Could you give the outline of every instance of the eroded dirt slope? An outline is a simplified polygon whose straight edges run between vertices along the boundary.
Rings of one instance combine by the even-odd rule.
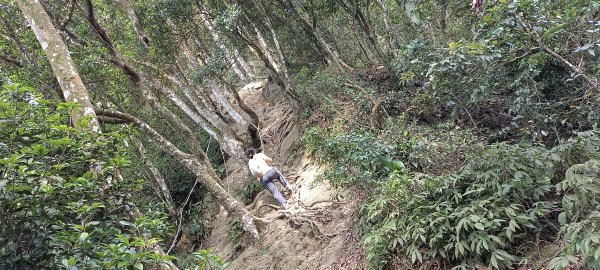
[[[352,236],[351,230],[356,222],[352,215],[358,197],[348,191],[335,189],[326,182],[314,181],[321,170],[303,151],[300,143],[301,125],[288,103],[280,95],[276,86],[259,81],[245,86],[240,92],[242,98],[259,116],[261,124],[261,136],[264,143],[264,153],[273,158],[276,165],[297,190],[293,194],[283,193],[294,207],[289,211],[283,211],[268,191],[263,190],[248,207],[257,216],[270,221],[261,226],[262,238],[258,241],[252,241],[241,249],[230,243],[227,237],[229,220],[225,211],[221,209],[211,224],[212,232],[204,248],[212,248],[214,253],[233,263],[230,269],[363,269],[364,259],[356,241]],[[242,172],[230,164],[229,170],[231,174]],[[340,203],[331,199],[342,198]],[[281,185],[277,184],[281,191]]]

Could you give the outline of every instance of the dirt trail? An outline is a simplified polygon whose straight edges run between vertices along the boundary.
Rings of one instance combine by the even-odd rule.
[[[321,169],[304,153],[300,144],[301,126],[287,102],[277,93],[281,90],[274,85],[258,81],[245,86],[240,92],[241,99],[259,115],[261,134],[264,145],[264,153],[273,158],[276,167],[280,169],[288,181],[298,189],[294,194],[283,193],[294,209],[283,214],[281,210],[268,205],[278,206],[277,202],[268,191],[264,190],[260,192],[252,204],[245,206],[257,216],[274,221],[261,226],[262,238],[258,241],[250,241],[243,249],[237,248],[227,238],[229,218],[223,209],[213,218],[211,235],[204,248],[212,248],[213,252],[232,263],[231,269],[363,269],[364,258],[361,254],[356,239],[352,238],[350,228],[356,223],[351,213],[356,201],[356,195],[352,200],[347,191],[334,189],[328,183],[314,181]],[[342,195],[344,203],[322,202],[330,201],[335,195]],[[240,169],[230,168],[230,174],[240,173]],[[277,183],[278,189],[283,190],[281,185]]]

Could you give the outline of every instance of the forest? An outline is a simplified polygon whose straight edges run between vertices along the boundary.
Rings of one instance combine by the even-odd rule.
[[[600,58],[600,0],[130,0],[0,0],[0,269],[553,269],[600,269]],[[272,165],[288,180],[275,185],[289,203],[282,203],[252,168],[248,146],[272,158]]]

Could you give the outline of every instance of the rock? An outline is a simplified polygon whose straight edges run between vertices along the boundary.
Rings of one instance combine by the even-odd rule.
[[[292,155],[291,151],[296,144],[300,141],[301,134],[300,133],[300,129],[298,126],[294,126],[292,130],[289,133],[283,140],[281,143],[279,153],[280,156],[285,157],[285,161],[284,159],[283,162],[288,162],[288,158],[292,156]]]

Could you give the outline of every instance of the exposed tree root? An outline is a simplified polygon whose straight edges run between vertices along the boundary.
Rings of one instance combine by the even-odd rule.
[[[286,219],[295,228],[302,226],[305,223],[309,225],[313,231],[318,233],[319,238],[329,239],[337,235],[337,233],[328,233],[324,230],[324,226],[322,222],[317,219],[328,219],[332,217],[324,210],[326,210],[324,206],[319,207],[315,207],[315,205],[325,203],[340,204],[344,204],[347,202],[340,202],[332,200],[322,200],[314,202],[309,205],[304,204],[300,199],[300,195],[299,192],[294,192],[293,195],[295,202],[292,207],[293,208],[283,210],[280,206],[270,204],[266,204],[259,206],[255,213],[260,214],[260,210],[264,207],[272,208],[277,210],[274,215],[267,218],[255,216],[255,222],[264,225],[269,224],[277,220]]]
[[[342,201],[328,200],[319,200],[321,201],[316,201],[309,205],[308,206],[303,204],[300,200],[299,203],[300,204],[305,208],[309,209],[313,209],[315,205],[323,203],[341,204],[343,204],[347,203],[346,201]]]
[[[274,209],[277,210],[278,210],[282,207],[271,204],[265,204],[258,207],[258,209],[256,211],[259,215],[260,213],[261,208],[265,207],[269,207]]]

